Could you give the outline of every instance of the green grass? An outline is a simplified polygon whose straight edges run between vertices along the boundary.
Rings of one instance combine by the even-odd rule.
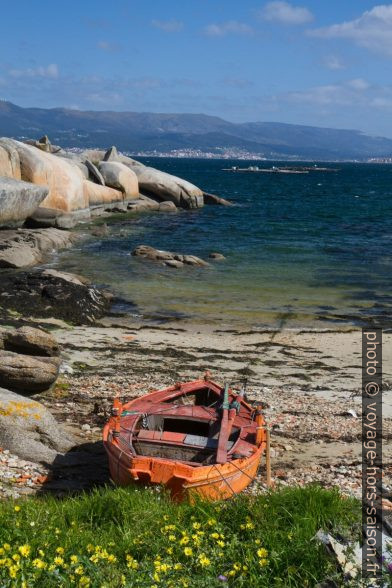
[[[174,504],[157,490],[108,488],[73,498],[57,499],[52,496],[0,503],[0,586],[38,586],[48,588],[55,586],[85,586],[114,588],[122,586],[211,588],[216,587],[312,587],[327,577],[339,578],[339,572],[321,545],[311,539],[320,528],[354,537],[360,526],[360,507],[356,500],[342,499],[337,491],[327,491],[315,485],[304,488],[287,488],[257,497],[242,495],[228,501],[215,503]]]

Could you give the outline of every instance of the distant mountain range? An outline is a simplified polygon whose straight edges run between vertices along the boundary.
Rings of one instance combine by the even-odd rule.
[[[53,143],[66,147],[107,147],[113,145],[124,151],[133,153],[148,151],[168,152],[175,149],[192,149],[207,152],[222,149],[241,150],[245,152],[261,154],[268,158],[333,159],[366,159],[370,157],[392,157],[392,139],[370,136],[355,130],[344,130],[270,122],[232,123],[217,117],[200,114],[168,114],[103,111],[83,111],[60,108],[49,109],[37,108],[23,108],[6,101],[0,101],[0,136],[9,136],[17,139],[34,138],[47,134]]]

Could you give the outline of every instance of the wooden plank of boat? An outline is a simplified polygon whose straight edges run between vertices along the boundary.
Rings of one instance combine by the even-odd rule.
[[[266,443],[263,416],[246,402],[241,393],[236,393],[227,386],[226,390],[207,378],[180,384],[155,392],[122,404],[117,398],[114,403],[112,416],[104,428],[103,439],[108,458],[112,478],[118,485],[127,485],[135,482],[163,484],[169,488],[173,497],[179,499],[197,494],[210,499],[227,498],[243,490],[255,477]]]

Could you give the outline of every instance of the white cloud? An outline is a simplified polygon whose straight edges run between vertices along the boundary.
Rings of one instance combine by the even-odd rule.
[[[104,40],[97,43],[98,48],[106,52],[110,52],[112,53],[120,51],[121,47],[120,45],[116,43],[112,43]]]
[[[342,70],[346,68],[345,64],[343,62],[338,56],[333,55],[329,55],[324,58],[323,63],[325,67],[331,70]]]
[[[59,77],[59,69],[57,64],[50,64],[47,66],[39,66],[35,68],[30,68],[22,70],[17,69],[13,69],[9,71],[10,76],[16,78],[31,77],[35,77],[50,78],[55,79]]]
[[[354,78],[338,84],[334,84],[317,86],[301,91],[291,92],[274,97],[279,101],[301,104],[308,104],[315,107],[326,108],[346,107],[351,109],[359,107],[384,109],[392,107],[392,86],[379,86],[373,85],[361,78]]]
[[[229,34],[244,35],[252,35],[254,31],[249,25],[236,21],[232,20],[219,24],[211,24],[206,26],[203,30],[204,34],[208,36],[215,37],[221,37],[225,36]]]
[[[168,33],[178,32],[182,30],[184,26],[183,22],[172,19],[172,20],[163,21],[159,20],[152,20],[151,23],[152,26],[161,30]]]
[[[347,81],[347,85],[355,90],[361,91],[366,90],[370,88],[370,84],[365,80],[362,78],[357,78]]]
[[[314,17],[310,10],[305,7],[295,6],[285,1],[276,0],[267,3],[259,13],[259,15],[262,19],[273,22],[277,22],[289,25],[298,25],[307,23],[312,21]]]
[[[363,47],[386,55],[392,58],[392,4],[388,5],[379,5],[363,13],[359,18],[330,26],[309,31],[308,34],[315,37],[324,38],[340,38],[350,40]]]

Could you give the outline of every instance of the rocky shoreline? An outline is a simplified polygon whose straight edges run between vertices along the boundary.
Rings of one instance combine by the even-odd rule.
[[[48,190],[39,189],[41,204],[32,212],[15,214],[11,223],[22,224],[24,228],[10,228],[9,214],[3,218],[0,198],[0,223],[7,227],[0,231],[0,498],[46,492],[69,493],[110,482],[100,434],[115,394],[128,399],[181,380],[198,378],[208,368],[219,382],[228,381],[235,386],[247,379],[249,399],[262,403],[272,434],[273,475],[276,485],[319,483],[327,487],[338,486],[344,494],[360,497],[361,486],[360,330],[350,328],[324,331],[278,330],[252,330],[247,332],[175,320],[165,325],[126,316],[109,316],[113,295],[97,288],[82,277],[50,269],[34,268],[59,248],[71,247],[78,237],[70,230],[76,222],[119,211],[126,212],[155,211],[176,212],[178,208],[197,208],[204,203],[230,205],[180,179],[147,167],[121,155],[113,148],[107,152],[91,151],[76,155],[62,152],[44,138],[30,146],[9,140],[0,140],[0,174],[16,183],[47,181]],[[392,386],[392,334],[384,333],[385,424],[384,429],[384,485],[392,487],[392,414],[389,397]],[[206,267],[224,256],[212,252],[208,262],[187,254],[163,251],[140,245],[133,253],[147,262],[158,262],[176,269],[186,265]],[[28,333],[37,340],[53,340],[60,350],[49,355],[27,346]],[[27,374],[44,376],[44,365],[52,377],[29,391]],[[265,473],[263,468],[249,492],[265,491]],[[104,225],[92,228],[98,236],[106,230]],[[65,193],[68,206],[56,209]],[[18,351],[8,342],[21,340]],[[60,170],[63,184],[58,184]]]

